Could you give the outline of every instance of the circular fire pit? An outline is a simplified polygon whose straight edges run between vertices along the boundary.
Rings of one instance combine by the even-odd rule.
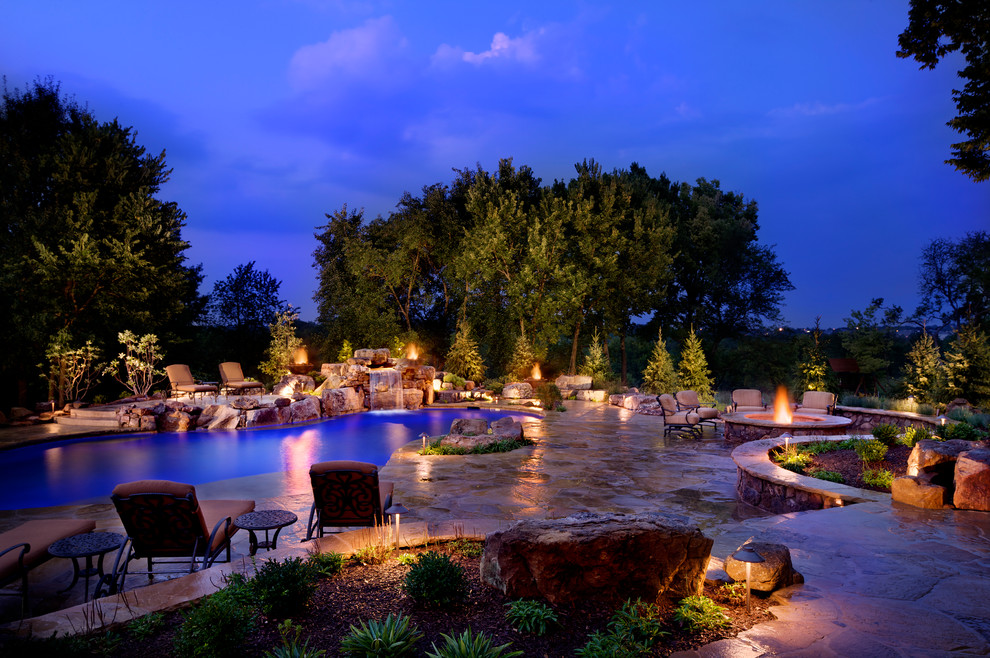
[[[779,436],[786,432],[793,436],[810,435],[824,435],[828,436],[845,434],[847,427],[853,422],[850,418],[828,415],[794,414],[790,422],[786,423],[774,421],[774,414],[770,412],[740,413],[722,414],[721,418],[724,422],[724,437],[727,442],[740,443]]]

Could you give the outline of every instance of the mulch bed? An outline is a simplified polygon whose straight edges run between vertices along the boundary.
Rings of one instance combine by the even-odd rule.
[[[469,594],[465,604],[444,608],[433,608],[417,604],[401,588],[410,567],[401,564],[394,557],[381,565],[350,564],[338,575],[322,580],[306,611],[292,619],[303,627],[302,638],[308,638],[310,649],[324,649],[327,657],[340,655],[340,643],[353,625],[369,619],[383,620],[390,612],[409,615],[424,637],[418,644],[416,655],[421,656],[442,643],[441,633],[460,633],[468,627],[476,633],[482,631],[494,638],[494,645],[511,642],[511,650],[521,650],[526,657],[572,657],[594,631],[604,631],[616,606],[589,602],[555,609],[560,625],[542,637],[521,634],[511,627],[505,617],[507,598],[481,581],[478,557],[468,557],[443,545],[432,548],[447,553],[464,568],[469,585]],[[692,633],[677,626],[671,617],[677,602],[659,600],[670,635],[660,640],[649,655],[659,656],[696,647],[737,634],[759,623],[772,620],[770,600],[753,595],[751,612],[747,613],[744,599],[734,601],[722,588],[706,587],[705,594],[725,608],[731,624],[723,630]],[[148,639],[137,639],[125,628],[119,632],[120,642],[104,655],[150,658],[175,656],[173,642],[182,618],[182,612],[167,613],[164,629]],[[282,643],[276,627],[281,620],[259,614],[253,631],[244,645],[236,649],[237,656],[262,656]],[[0,643],[0,652],[7,656],[24,655],[39,656],[38,649]]]
[[[864,466],[858,454],[853,449],[848,449],[814,455],[810,466],[805,469],[806,474],[816,469],[823,469],[839,473],[843,476],[844,484],[860,488],[889,493],[889,489],[865,484],[862,480]],[[889,448],[884,461],[879,464],[869,465],[872,470],[883,469],[891,471],[895,478],[906,474],[908,458],[913,448],[898,444]]]

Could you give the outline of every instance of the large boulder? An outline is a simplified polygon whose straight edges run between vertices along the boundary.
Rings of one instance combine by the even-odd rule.
[[[333,376],[342,377],[346,374],[347,365],[340,363],[325,363],[321,365],[321,375],[326,378]]]
[[[521,424],[510,417],[504,417],[491,422],[492,435],[500,441],[507,440],[522,440],[523,436],[523,428]]]
[[[320,419],[322,416],[322,410],[320,398],[313,396],[306,396],[305,399],[296,401],[289,405],[288,410],[290,423],[298,423],[307,421]]]
[[[272,395],[285,396],[290,397],[295,393],[305,391],[313,391],[316,385],[313,377],[306,375],[289,374],[282,377],[278,383],[276,383],[272,390]]]
[[[184,432],[195,428],[195,419],[192,414],[176,409],[169,408],[167,411],[157,416],[156,421],[156,425],[159,432]]]
[[[990,511],[990,449],[977,448],[959,454],[955,467],[955,490],[953,498],[953,505],[958,509]]]
[[[511,598],[543,597],[554,605],[589,600],[599,600],[613,603],[635,597],[650,601],[663,593],[679,598],[701,593],[713,542],[696,529],[685,525],[682,519],[657,512],[633,515],[580,513],[563,519],[519,521],[505,530],[487,535],[481,566],[482,579]]]
[[[289,417],[289,412],[282,409],[289,406],[289,400],[285,398],[278,398],[284,400],[286,404],[282,406],[275,406],[262,408],[245,412],[245,427],[254,427],[270,425],[278,425],[286,423]]]
[[[634,394],[626,395],[622,402],[622,407],[630,410],[634,410],[650,408],[654,408],[658,406],[657,397],[653,395],[641,394]]]
[[[457,418],[452,423],[450,427],[449,434],[472,436],[487,435],[488,429],[488,422],[484,419]]]
[[[324,410],[327,415],[332,416],[364,410],[364,394],[362,390],[350,387],[342,387],[334,389],[324,390],[321,396]]]
[[[423,390],[414,388],[403,388],[403,408],[413,410],[418,409],[422,406],[424,399],[424,394]]]
[[[941,509],[947,504],[947,491],[945,487],[929,482],[926,476],[902,476],[894,479],[891,486],[892,501],[926,509]]]
[[[524,382],[514,382],[512,383],[508,383],[503,387],[502,396],[503,398],[512,399],[528,399],[533,397],[533,388],[531,384]]]
[[[569,390],[590,390],[592,386],[592,377],[581,375],[560,375],[555,381],[556,386],[562,391]]]
[[[354,359],[359,360],[368,360],[374,366],[380,366],[386,364],[391,358],[390,350],[386,348],[370,349],[357,349],[354,354]]]
[[[750,542],[747,546],[759,554],[765,560],[760,563],[751,563],[751,574],[750,581],[752,590],[770,592],[795,584],[804,582],[803,576],[793,569],[790,553],[788,547],[782,544],[763,542]],[[725,571],[734,581],[745,582],[746,578],[746,562],[740,561],[731,556],[725,560]]]
[[[240,411],[228,405],[208,405],[201,413],[197,421],[197,426],[209,429],[232,429],[238,427],[239,421]]]
[[[969,441],[961,440],[938,441],[928,439],[917,442],[909,456],[906,474],[910,476],[925,476],[928,481],[951,490],[953,486],[953,480],[956,460],[959,454],[972,448],[973,444]]]
[[[576,400],[595,402],[606,402],[606,390],[576,390],[574,396]]]

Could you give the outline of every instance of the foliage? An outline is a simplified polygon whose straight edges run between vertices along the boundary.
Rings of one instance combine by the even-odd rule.
[[[458,325],[458,330],[447,356],[445,368],[449,371],[472,381],[480,382],[484,379],[485,367],[476,342],[470,335],[470,326],[465,320]]]
[[[310,564],[298,557],[293,557],[280,561],[273,559],[266,560],[251,581],[251,589],[256,595],[260,606],[265,613],[282,618],[304,609],[316,588],[316,572]]]
[[[812,462],[810,454],[799,451],[794,445],[773,454],[773,461],[780,467],[802,475],[805,468]]]
[[[474,635],[469,627],[468,629],[458,636],[441,634],[443,644],[438,648],[434,642],[432,646],[433,652],[426,651],[427,658],[513,658],[524,655],[522,651],[509,651],[510,643],[494,646],[491,638],[482,631]]]
[[[934,408],[928,404],[913,402],[907,400],[883,398],[872,396],[863,396],[852,394],[845,394],[839,397],[839,405],[869,409],[882,409],[915,413],[923,415],[934,415]]]
[[[907,427],[901,437],[899,437],[898,442],[909,447],[913,447],[917,443],[922,440],[929,440],[933,438],[931,432],[926,428],[921,428],[911,426],[913,427]]]
[[[990,429],[990,414],[986,413],[975,413],[963,407],[957,407],[946,414],[948,418],[968,423],[978,428],[986,429]]]
[[[403,553],[397,557],[398,562],[404,566],[410,566],[416,563],[416,556],[412,554],[408,553]]]
[[[673,615],[675,621],[691,632],[696,632],[704,630],[715,630],[726,626],[730,623],[725,610],[709,598],[702,596],[690,596],[681,600]]]
[[[544,409],[554,409],[563,399],[562,394],[556,384],[548,382],[543,382],[536,387],[533,394],[536,399],[539,400]]]
[[[833,482],[842,484],[844,482],[844,478],[840,473],[824,469],[815,469],[808,472],[807,475],[814,478]]]
[[[670,354],[667,350],[665,341],[662,336],[662,330],[659,330],[657,340],[647,366],[642,373],[642,379],[641,390],[647,393],[659,395],[665,393],[673,394],[677,386],[677,377]]]
[[[230,656],[238,656],[242,654],[241,644],[254,626],[255,612],[252,606],[245,602],[236,587],[229,586],[206,598],[202,602],[184,615],[183,621],[177,632],[174,643],[176,654],[183,656],[200,656],[207,658]]]
[[[286,619],[277,627],[282,640],[282,645],[266,653],[265,658],[320,658],[325,655],[325,650],[319,649],[310,649],[306,640],[300,644],[302,626],[293,623],[291,619]]]
[[[165,623],[165,618],[163,612],[151,612],[132,621],[126,626],[131,635],[139,639],[147,639],[153,636],[163,628]]]
[[[592,377],[592,388],[601,388],[604,383],[612,379],[613,375],[610,363],[606,357],[602,344],[602,339],[599,334],[596,327],[592,335],[587,355],[583,364],[578,370],[579,374]]]
[[[862,474],[862,481],[866,484],[870,486],[880,487],[889,490],[892,484],[894,477],[891,471],[886,469],[865,469]]]
[[[921,64],[920,69],[934,69],[941,59],[950,53],[960,51],[967,65],[956,74],[966,82],[962,89],[953,89],[952,93],[958,114],[946,124],[969,139],[952,145],[952,157],[945,161],[977,182],[990,180],[990,130],[986,118],[986,108],[990,106],[990,52],[987,47],[987,35],[990,31],[990,11],[984,2],[948,2],[944,0],[912,0],[909,12],[909,25],[898,37],[899,49],[896,54],[902,58],[912,57]]]
[[[799,444],[795,446],[798,451],[808,454],[814,455],[837,451],[843,449],[842,442],[821,440],[823,441],[817,441]]]
[[[963,397],[979,407],[990,405],[990,340],[985,332],[981,330],[971,317],[960,329],[952,341],[946,356],[947,384],[949,397]]]
[[[465,556],[471,558],[481,557],[484,551],[484,542],[475,540],[463,539],[459,539],[450,542],[446,547],[451,551]]]
[[[29,392],[26,385],[52,337],[64,329],[78,340],[91,339],[95,347],[106,352],[122,327],[131,327],[139,334],[153,332],[167,342],[199,316],[203,302],[197,291],[202,278],[199,266],[188,267],[184,253],[189,245],[180,236],[186,217],[175,203],[157,198],[170,173],[163,153],[151,156],[135,142],[135,131],[114,121],[99,123],[89,111],[61,95],[59,85],[49,79],[36,81],[23,91],[4,89],[0,105],[0,222],[3,238],[0,242],[0,331],[5,347],[0,353],[0,395],[5,398]]]
[[[946,373],[940,350],[930,334],[923,331],[908,353],[908,358],[905,368],[905,386],[908,394],[925,403],[936,404],[945,401],[946,391]]]
[[[336,575],[342,571],[345,563],[345,558],[343,554],[335,552],[319,552],[311,555],[308,561],[315,574],[324,577],[331,577]]]
[[[440,438],[435,441],[428,443],[426,449],[421,449],[417,454],[428,455],[452,455],[489,454],[509,452],[532,444],[526,440],[506,439],[477,445],[470,449],[458,446],[443,445]]]
[[[848,331],[843,334],[842,345],[857,362],[860,372],[868,375],[879,376],[885,374],[890,364],[889,357],[892,344],[892,327],[899,324],[902,308],[895,306],[884,308],[884,298],[875,298],[867,308],[861,311],[853,310],[850,317],[845,319]],[[882,311],[882,317],[877,316]]]
[[[237,266],[226,278],[215,282],[207,308],[211,321],[214,325],[227,327],[236,330],[259,330],[276,321],[277,314],[286,304],[279,296],[282,282],[272,276],[268,270],[255,270],[255,261]]]
[[[411,623],[410,617],[401,614],[395,615],[389,614],[384,621],[369,620],[361,622],[358,627],[351,625],[349,634],[342,640],[340,650],[345,655],[367,658],[377,657],[386,658],[413,655],[415,645],[422,637],[415,624]]]
[[[609,658],[613,656],[633,657],[650,654],[651,648],[659,638],[669,633],[662,628],[659,607],[655,604],[630,599],[625,602],[621,608],[614,613],[608,625],[608,631],[604,633],[600,632],[593,633],[586,644],[575,653],[581,658]]]
[[[543,602],[530,600],[516,600],[505,605],[509,608],[506,614],[506,619],[517,632],[539,636],[546,635],[550,626],[559,624],[556,614],[553,609]]]
[[[46,354],[48,369],[49,394],[52,400],[56,400],[59,407],[63,406],[66,402],[81,401],[97,383],[96,377],[102,366],[95,363],[99,356],[99,350],[92,345],[92,341],[88,341],[80,348],[71,347],[71,338],[66,330],[62,330],[55,335],[49,345]]]
[[[347,359],[353,358],[355,350],[349,340],[344,339],[338,352],[336,358],[338,363],[346,363]]]
[[[443,381],[445,383],[449,383],[453,384],[454,388],[461,389],[465,387],[466,383],[465,379],[453,373],[448,373],[444,374]]]
[[[392,553],[392,544],[375,542],[353,552],[348,558],[348,562],[365,565],[374,565],[386,563],[391,557]]]
[[[271,340],[266,352],[267,360],[260,365],[260,370],[267,375],[274,381],[278,381],[281,377],[289,373],[289,367],[293,362],[293,355],[303,344],[301,339],[296,336],[295,321],[299,314],[290,307],[275,314],[273,322],[268,325]]]
[[[867,464],[879,463],[884,459],[888,450],[888,446],[882,442],[876,439],[860,439],[855,442],[854,449],[862,461]]]
[[[802,360],[798,364],[801,391],[826,391],[832,388],[832,374],[825,353],[825,349],[828,342],[824,337],[820,326],[821,316],[817,316],[815,326],[810,335],[810,340],[805,347]]]
[[[521,381],[531,376],[533,367],[537,363],[537,359],[534,353],[531,345],[524,335],[520,335],[516,340],[510,363],[509,362],[507,373],[509,377],[516,381]]]
[[[964,422],[947,425],[942,429],[941,434],[945,440],[955,440],[957,439],[969,441],[974,441],[982,439],[983,433],[968,423]]]
[[[935,314],[945,327],[952,326],[958,330],[969,315],[985,331],[990,330],[990,268],[990,235],[985,231],[970,232],[958,241],[943,239],[935,239],[923,250],[920,269],[919,293],[924,302],[918,311],[919,315]]]
[[[409,596],[418,602],[430,605],[448,605],[462,602],[467,595],[467,582],[462,567],[452,562],[449,556],[433,551],[428,551],[421,554],[406,576],[404,587]]]
[[[876,426],[871,430],[871,434],[878,440],[888,447],[892,446],[897,442],[897,438],[901,433],[901,429],[897,426],[885,423]]]
[[[127,377],[121,378],[115,365],[111,364],[105,369],[104,373],[114,373],[114,377],[120,382],[124,384],[134,396],[147,396],[152,387],[164,379],[165,371],[160,368],[156,369],[155,364],[165,355],[158,350],[157,337],[153,334],[147,334],[138,338],[130,329],[118,334],[118,339],[125,347],[125,351],[118,355]]]
[[[694,390],[702,404],[706,404],[713,400],[713,383],[706,358],[700,340],[696,335],[692,327],[688,336],[685,340],[678,369],[678,385],[685,390]]]

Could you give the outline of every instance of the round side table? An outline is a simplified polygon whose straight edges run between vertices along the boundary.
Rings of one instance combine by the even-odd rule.
[[[250,555],[254,556],[259,548],[270,550],[277,548],[277,540],[281,529],[297,522],[298,518],[296,514],[285,510],[261,510],[247,513],[237,517],[234,522],[235,526],[249,531]],[[265,540],[259,543],[256,531],[265,530]],[[275,530],[274,534],[269,541],[269,530]]]
[[[61,594],[70,591],[76,584],[81,574],[84,578],[85,585],[84,594],[84,601],[88,600],[89,578],[94,575],[104,576],[103,563],[106,554],[121,547],[126,539],[123,535],[112,532],[91,532],[68,537],[54,542],[48,549],[49,554],[56,557],[72,559],[74,569],[72,581],[68,587],[58,592]],[[79,558],[86,558],[86,569],[80,569]],[[98,555],[97,565],[94,567],[92,559]]]

